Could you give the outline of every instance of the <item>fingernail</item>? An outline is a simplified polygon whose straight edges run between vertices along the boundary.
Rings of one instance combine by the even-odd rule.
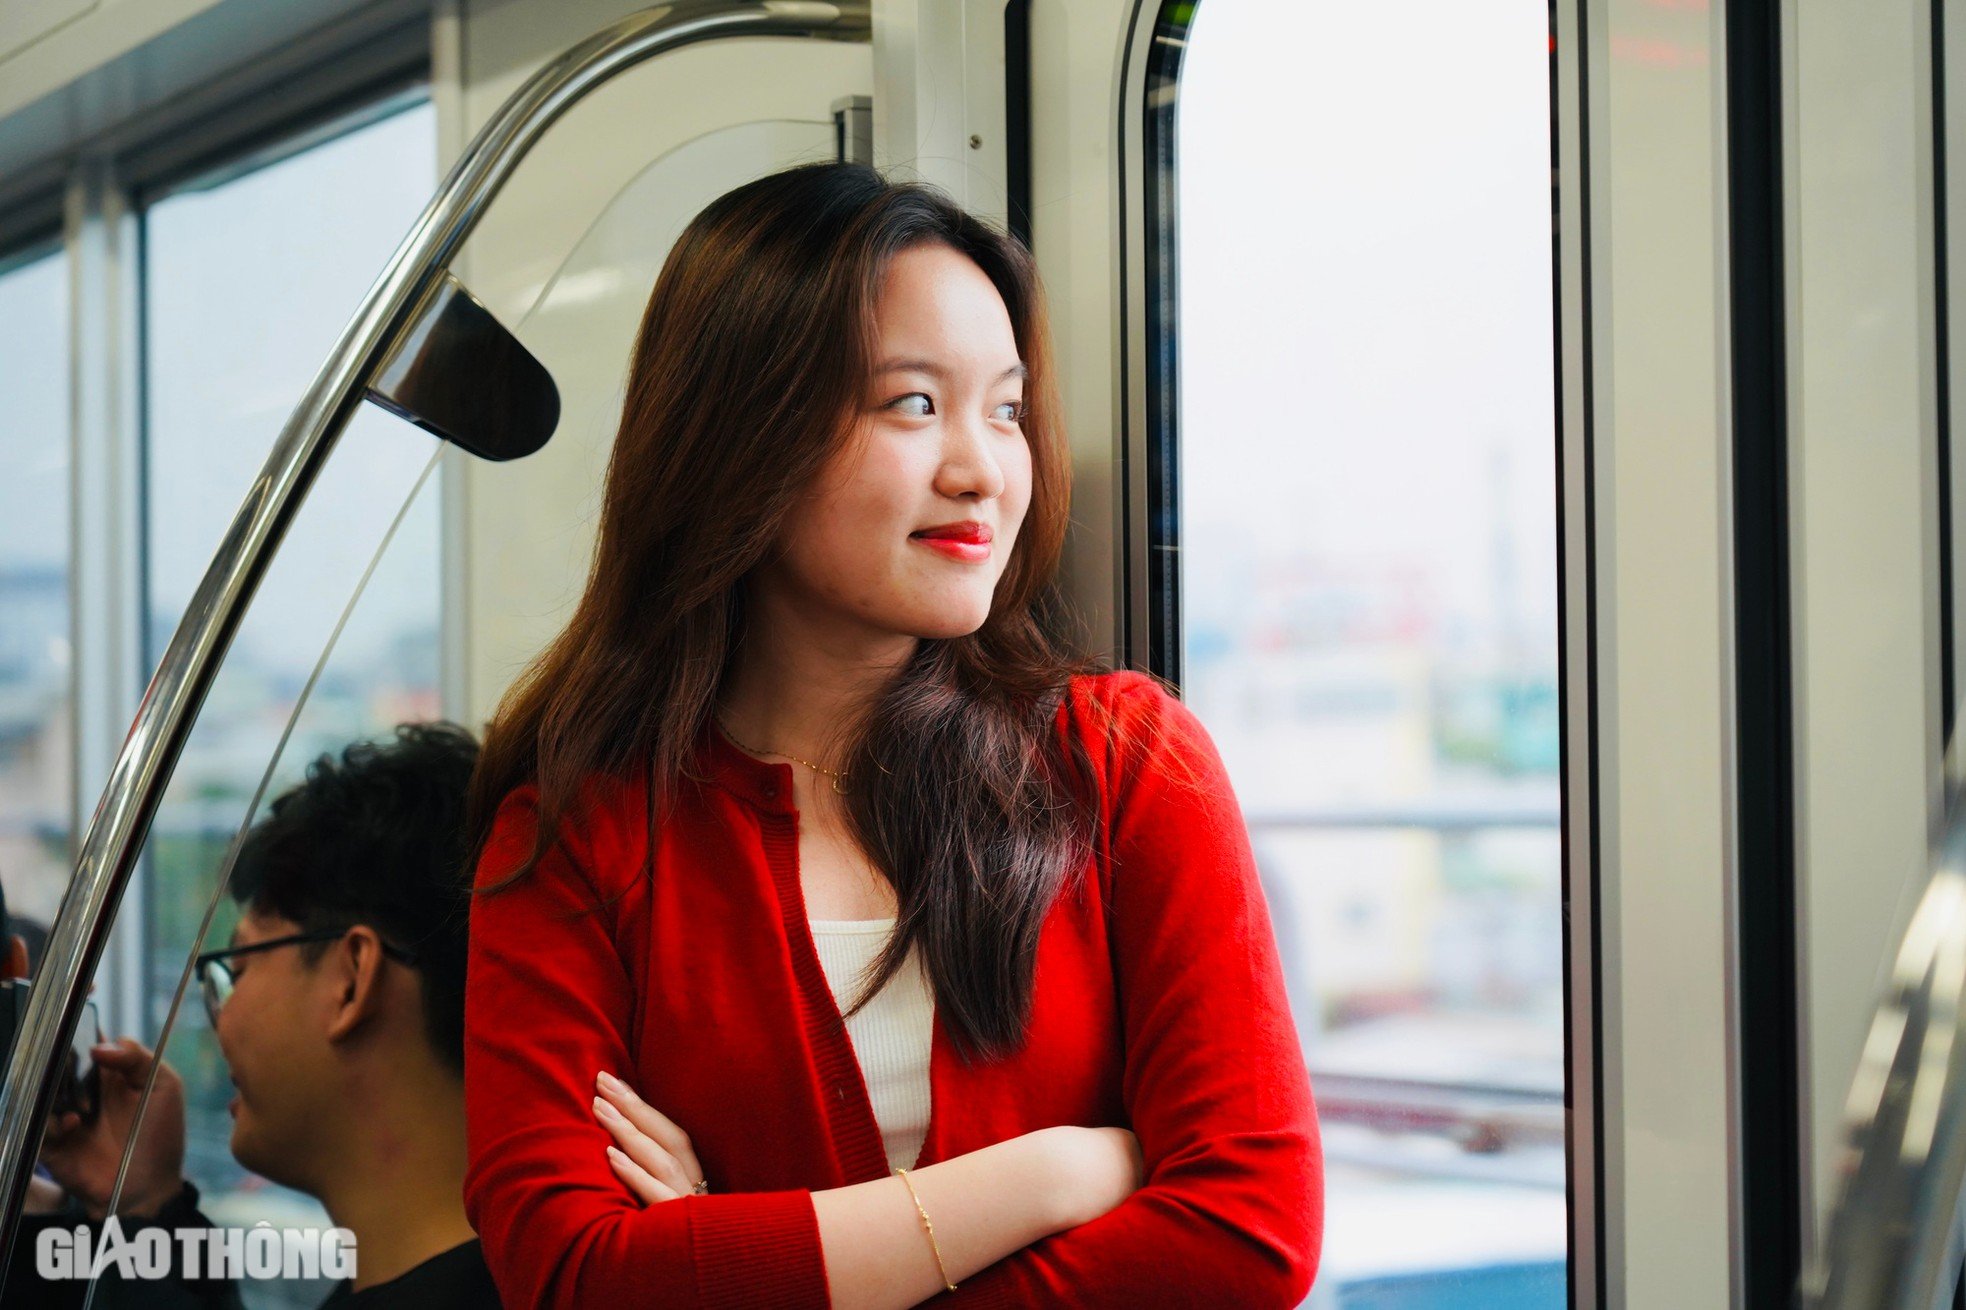
[[[597,1096],[593,1101],[594,1109],[604,1117],[616,1117],[619,1113],[612,1104]]]
[[[628,1090],[625,1084],[608,1072],[603,1071],[598,1076],[598,1084],[607,1090],[619,1093],[624,1093]]]

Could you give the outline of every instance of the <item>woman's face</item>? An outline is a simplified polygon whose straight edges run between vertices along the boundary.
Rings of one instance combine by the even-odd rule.
[[[985,273],[968,257],[938,243],[901,251],[890,263],[876,307],[876,353],[857,431],[835,456],[785,523],[776,562],[757,579],[767,600],[885,634],[944,639],[969,634],[983,624],[1031,498],[1031,456],[1020,423],[1024,392],[1023,367],[1005,303]]]

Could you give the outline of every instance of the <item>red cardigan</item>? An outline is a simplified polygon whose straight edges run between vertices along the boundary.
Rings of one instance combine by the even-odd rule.
[[[647,825],[642,788],[617,782],[589,787],[566,843],[512,889],[477,899],[472,912],[465,1024],[468,1158],[463,1202],[507,1307],[828,1307],[828,1284],[811,1192],[888,1176],[882,1139],[855,1055],[812,943],[801,891],[791,765],[760,762],[707,731],[697,749],[712,787],[688,788],[657,840],[654,880],[638,879]],[[1101,823],[1084,891],[1056,899],[1041,930],[1029,1040],[1016,1055],[968,1070],[955,1058],[937,1008],[930,1051],[931,1110],[922,1167],[1049,1125],[1130,1126],[1149,1168],[1145,1185],[1107,1215],[1024,1248],[933,1298],[939,1305],[1295,1307],[1308,1293],[1322,1241],[1322,1167],[1310,1085],[1245,827],[1214,745],[1190,711],[1143,674],[1124,672],[1076,679],[1058,715],[1059,730],[1082,733],[1100,778]],[[613,1174],[603,1153],[611,1138],[590,1110],[597,1070],[614,1071],[688,1133],[714,1192],[644,1207]],[[537,795],[530,783],[505,798],[476,874],[480,885],[506,877],[532,845]],[[1146,730],[1146,746],[1111,745],[1098,723],[1110,714]],[[624,886],[630,890],[607,910],[571,916]],[[1179,780],[1183,760],[1202,786]]]

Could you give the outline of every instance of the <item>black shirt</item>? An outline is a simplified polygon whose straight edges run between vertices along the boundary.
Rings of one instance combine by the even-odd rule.
[[[444,1310],[500,1310],[501,1302],[482,1255],[480,1241],[474,1238],[417,1265],[397,1277],[361,1291],[354,1290],[353,1280],[344,1280],[323,1304],[322,1310]]]
[[[185,1278],[178,1259],[179,1248],[172,1248],[169,1277],[161,1280],[124,1280],[113,1265],[98,1278],[42,1279],[36,1269],[36,1247],[42,1230],[84,1225],[99,1237],[103,1225],[87,1219],[80,1203],[70,1196],[56,1212],[23,1215],[17,1230],[10,1267],[0,1275],[0,1306],[13,1310],[79,1310],[86,1304],[98,1310],[241,1310],[242,1301],[233,1281],[209,1276],[194,1280]],[[188,1228],[205,1229],[213,1226],[198,1208],[200,1197],[197,1187],[186,1179],[177,1195],[152,1216],[119,1216],[119,1225],[127,1239],[155,1226],[171,1233]]]

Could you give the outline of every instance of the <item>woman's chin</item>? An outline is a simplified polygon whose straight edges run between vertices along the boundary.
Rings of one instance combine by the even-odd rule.
[[[989,615],[988,606],[981,606],[957,612],[947,609],[925,615],[907,630],[916,637],[932,640],[951,640],[971,635],[982,627]]]

